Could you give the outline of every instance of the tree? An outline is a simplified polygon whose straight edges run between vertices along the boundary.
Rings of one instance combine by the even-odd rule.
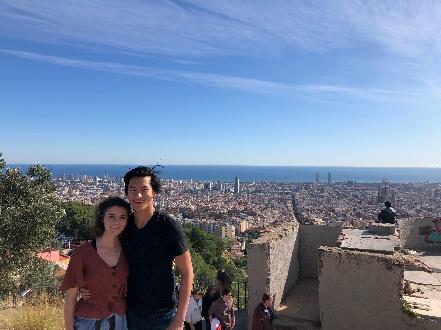
[[[207,233],[194,226],[188,225],[184,225],[184,232],[186,236],[186,239],[190,247],[190,252],[192,256],[195,279],[195,283],[203,283],[204,285],[208,283],[214,283],[217,271],[222,268],[228,273],[234,282],[240,282],[244,281],[246,277],[245,272],[245,268],[246,262],[241,261],[237,264],[245,267],[241,268],[237,267],[233,260],[222,255],[227,248],[228,244],[226,240],[212,234]]]
[[[64,210],[64,215],[60,222],[58,223],[56,228],[59,232],[72,237],[77,241],[81,241],[88,240],[92,239],[93,227],[95,219],[95,206],[78,202],[66,202],[61,204]]]
[[[20,287],[20,276],[35,260],[36,253],[51,245],[56,233],[55,226],[62,216],[62,211],[59,200],[55,197],[55,187],[50,178],[50,172],[41,165],[31,165],[25,175],[18,169],[12,169],[6,168],[6,164],[0,152],[0,278],[0,297],[10,293],[15,293]]]

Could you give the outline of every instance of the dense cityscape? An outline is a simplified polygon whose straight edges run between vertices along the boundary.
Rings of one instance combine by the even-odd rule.
[[[384,180],[378,183],[358,183],[354,181],[340,182],[332,182],[330,173],[326,182],[320,182],[317,177],[314,183],[241,182],[237,176],[232,182],[180,180],[163,180],[162,192],[157,199],[157,206],[164,211],[171,214],[184,223],[191,223],[211,233],[217,233],[221,236],[233,238],[251,228],[262,229],[279,222],[298,220],[305,223],[362,227],[368,223],[376,220],[378,213],[386,200],[391,201],[399,219],[412,217],[437,216],[441,214],[441,184],[425,182],[421,183],[391,183]],[[64,201],[75,201],[94,204],[105,197],[115,195],[124,196],[123,180],[106,176],[102,178],[83,175],[78,177],[64,175],[55,179],[58,196]]]

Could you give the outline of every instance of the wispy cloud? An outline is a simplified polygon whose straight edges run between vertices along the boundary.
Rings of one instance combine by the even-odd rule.
[[[299,95],[344,96],[357,99],[417,101],[421,102],[440,96],[441,82],[438,77],[441,70],[441,2],[425,0],[418,1],[388,0],[375,1],[357,0],[346,1],[236,0],[212,1],[195,0],[181,1],[165,1],[67,0],[61,1],[41,0],[37,1],[9,0],[0,2],[0,38],[26,41],[46,45],[59,45],[94,50],[95,59],[101,54],[116,53],[127,58],[118,63],[100,60],[92,61],[84,60],[89,54],[84,53],[77,59],[13,50],[2,50],[11,55],[61,65],[122,74],[153,77],[157,79],[191,82],[216,87],[262,93],[278,93]],[[246,68],[239,75],[227,75],[194,71],[206,59],[233,56],[266,58],[289,57],[293,54],[302,53],[328,54],[338,50],[366,49],[371,49],[380,59],[372,65],[384,65],[388,69],[379,70],[391,77],[404,77],[408,80],[402,83],[396,78],[401,87],[393,89],[387,87],[366,88],[356,83],[357,77],[334,79],[328,77],[312,84],[313,79],[305,79],[309,84],[295,85],[272,81],[247,78]],[[152,55],[167,59],[176,66],[190,67],[190,71],[167,70],[155,67],[129,65],[135,56],[145,57]],[[383,56],[388,59],[382,64]]]
[[[266,1],[246,0],[204,1],[200,0],[180,1],[126,1],[104,0],[87,1],[75,0],[53,1],[46,0],[32,1],[14,0],[0,2],[0,36],[21,38],[33,41],[79,46],[100,47],[117,51],[183,57],[223,55],[265,56],[294,51],[311,51],[320,52],[352,46],[361,43],[371,43],[388,52],[407,57],[416,57],[430,54],[435,58],[441,56],[441,3],[437,1],[404,1],[394,0],[372,1],[357,0],[347,1]]]
[[[246,91],[256,93],[276,93],[288,95],[304,97],[316,95],[327,96],[335,96],[376,101],[392,101],[396,99],[414,101],[421,98],[421,94],[417,92],[383,89],[375,89],[357,88],[345,86],[327,85],[297,85],[287,84],[265,80],[254,79],[243,77],[191,71],[168,70],[151,67],[130,65],[111,62],[102,62],[82,60],[48,55],[38,53],[8,49],[0,49],[0,53],[9,55],[25,59],[44,62],[52,64],[83,69],[107,72],[126,75],[141,76],[164,80],[195,83],[221,88]]]

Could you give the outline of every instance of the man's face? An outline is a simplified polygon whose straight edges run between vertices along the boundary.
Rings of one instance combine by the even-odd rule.
[[[151,184],[151,176],[146,176],[144,177],[134,177],[130,179],[128,186],[128,191],[127,196],[130,203],[134,211],[146,210],[154,205],[154,198],[156,194],[153,190]]]
[[[266,307],[270,307],[271,306],[273,301],[271,297],[267,300],[265,302],[264,300],[264,304]]]

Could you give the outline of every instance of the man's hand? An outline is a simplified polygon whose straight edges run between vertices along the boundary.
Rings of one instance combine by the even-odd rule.
[[[182,330],[184,327],[184,322],[182,321],[178,321],[175,319],[173,319],[173,320],[169,326],[168,326],[166,330]]]
[[[195,330],[195,327],[191,322],[190,325],[191,330]]]
[[[82,297],[82,299],[87,301],[88,300],[89,300],[91,295],[89,290],[85,288],[80,288],[79,291],[79,295],[81,299]]]

